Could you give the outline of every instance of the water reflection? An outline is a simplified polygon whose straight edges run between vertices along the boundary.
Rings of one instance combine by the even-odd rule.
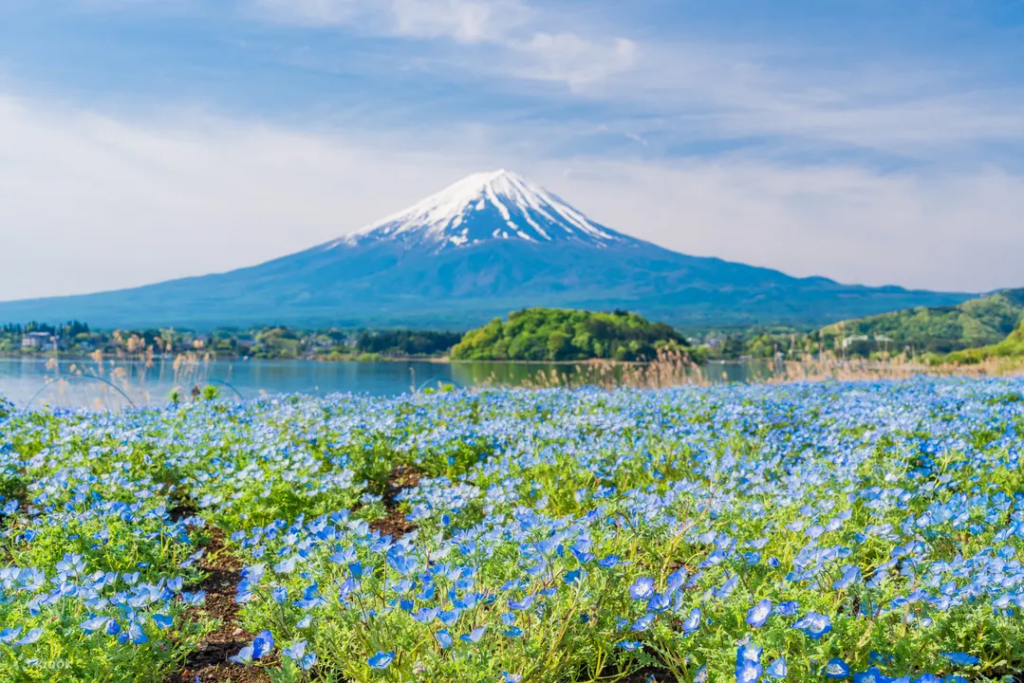
[[[359,393],[383,396],[396,395],[448,382],[461,387],[606,384],[630,369],[621,367],[601,370],[570,364],[553,364],[415,361],[366,363],[349,362],[271,361],[203,361],[183,364],[168,358],[147,362],[76,359],[0,358],[0,394],[22,406],[53,406],[73,408],[118,409],[131,405],[166,404],[176,392],[182,401],[211,383],[226,397],[254,398],[264,394],[295,393],[322,395],[333,393]],[[745,364],[713,364],[699,370],[694,380],[701,383],[742,382],[771,374],[769,365]]]

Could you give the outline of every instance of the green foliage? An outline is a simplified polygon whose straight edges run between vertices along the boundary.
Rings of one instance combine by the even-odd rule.
[[[447,332],[438,332],[419,330],[393,330],[389,331],[368,331],[361,333],[356,343],[356,350],[361,353],[391,356],[432,356],[446,353],[461,340],[462,334]]]
[[[909,346],[919,353],[929,352],[943,354],[970,348],[994,344],[1004,339],[1024,318],[1024,289],[1002,291],[986,297],[971,300],[954,307],[927,308],[923,307],[842,322],[822,329],[822,336],[836,339],[863,335],[873,339],[878,336],[888,337],[890,350],[900,351]],[[876,345],[873,340],[870,344],[872,351]]]
[[[621,361],[653,360],[661,350],[683,350],[687,345],[685,339],[668,324],[653,323],[636,314],[619,311],[612,313],[599,313],[575,310],[534,308],[512,313],[507,322],[497,319],[483,327],[467,333],[461,342],[451,350],[453,360],[575,361],[593,359],[611,359]]]
[[[952,363],[973,364],[992,359],[1002,359],[1013,360],[1024,359],[1024,321],[1020,326],[1005,339],[999,343],[978,348],[968,349],[949,355],[945,360]]]

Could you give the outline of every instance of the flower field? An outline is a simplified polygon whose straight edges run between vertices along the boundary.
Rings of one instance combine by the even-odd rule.
[[[119,413],[20,412],[0,402],[0,487],[3,531],[0,576],[0,681],[300,681],[477,682],[816,681],[1024,681],[1024,381],[917,379],[912,381],[640,390],[497,390],[409,395],[395,399],[276,397],[240,404],[212,401]]]

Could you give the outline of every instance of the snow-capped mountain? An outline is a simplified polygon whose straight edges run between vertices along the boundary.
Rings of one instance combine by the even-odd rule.
[[[594,310],[627,309],[676,324],[701,326],[752,323],[816,324],[923,305],[956,305],[970,296],[844,285],[824,278],[795,278],[774,270],[680,254],[598,225],[555,195],[514,173],[502,171],[473,175],[399,213],[329,243],[261,264],[220,274],[176,280],[133,289],[89,295],[0,303],[0,322],[83,320],[98,328],[168,326],[199,328],[275,324],[303,327],[338,326],[414,326],[452,329],[467,328],[516,309],[532,306],[576,307]]]
[[[328,249],[343,245],[356,246],[378,241],[390,241],[407,245],[442,250],[477,244],[491,240],[522,240],[527,242],[548,243],[568,241],[602,247],[624,242],[629,238],[597,224],[556,196],[521,176],[505,170],[471,175],[415,205],[326,245]]]

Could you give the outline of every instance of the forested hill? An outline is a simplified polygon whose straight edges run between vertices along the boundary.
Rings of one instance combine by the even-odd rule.
[[[938,307],[922,307],[840,322],[822,329],[822,336],[843,337],[867,336],[873,340],[877,337],[888,338],[890,348],[898,350],[910,345],[916,352],[946,353],[995,344],[1004,340],[1024,319],[1024,289],[1002,290],[991,295],[967,301],[956,306]]]
[[[949,362],[964,364],[972,364],[994,359],[998,360],[1003,359],[1017,361],[1024,359],[1024,320],[1006,339],[998,343],[978,348],[972,348],[950,354],[945,360]]]
[[[452,359],[471,360],[571,361],[593,359],[612,359],[622,361],[649,360],[655,358],[659,350],[681,350],[687,346],[685,338],[667,324],[651,322],[637,314],[618,311],[611,313],[597,313],[577,310],[533,308],[509,314],[508,322],[497,319],[482,327],[469,332],[451,352]]]

